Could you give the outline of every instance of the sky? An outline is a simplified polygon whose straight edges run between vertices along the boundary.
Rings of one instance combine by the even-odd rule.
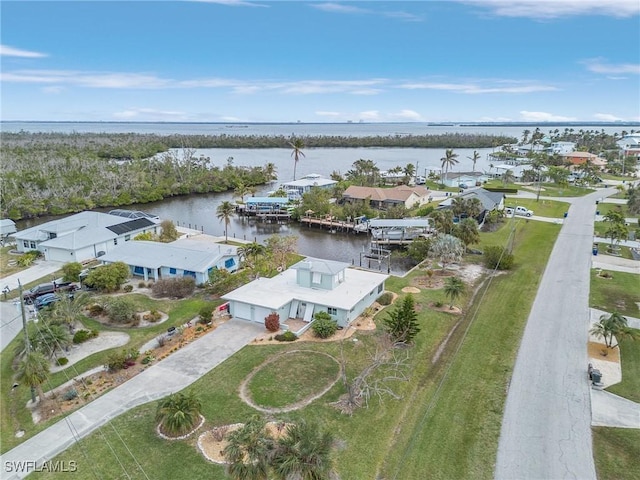
[[[640,121],[640,0],[460,0],[438,1],[263,1],[259,0],[175,1],[58,1],[2,0],[0,7],[0,116],[3,121],[321,122],[595,122]]]

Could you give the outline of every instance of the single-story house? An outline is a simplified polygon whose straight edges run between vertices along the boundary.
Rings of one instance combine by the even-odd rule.
[[[17,232],[16,224],[10,219],[0,219],[0,244],[4,246],[5,241],[11,236]]]
[[[303,194],[310,192],[312,188],[317,188],[330,189],[339,182],[331,179],[325,178],[318,174],[309,174],[297,180],[284,183],[281,186],[285,191],[289,200],[296,201],[301,199]]]
[[[403,205],[407,208],[413,208],[416,204],[420,205],[428,203],[432,193],[426,188],[418,185],[414,186],[401,185],[391,188],[368,187],[351,185],[343,192],[342,202],[348,203],[352,203],[369,201],[370,207],[383,210],[393,206]]]
[[[588,152],[577,152],[577,151],[559,155],[564,159],[565,163],[570,164],[570,168],[586,163],[588,161],[593,165],[598,168],[603,169],[607,164],[607,160],[596,155]]]
[[[195,242],[200,236],[196,236],[169,243],[164,243],[149,241],[129,241],[99,258],[103,264],[123,262],[129,266],[132,276],[142,277],[145,281],[152,280],[156,281],[162,278],[168,278],[190,276],[194,278],[197,284],[202,284],[208,281],[210,273],[215,269],[224,269],[230,272],[237,271],[239,264],[238,249],[234,246],[215,243],[210,239],[203,238]]]
[[[504,210],[504,204],[505,194],[501,192],[494,192],[481,188],[476,188],[467,190],[456,196],[448,198],[439,204],[439,209],[446,208],[450,208],[454,199],[458,198],[467,199],[478,198],[481,204],[483,209],[477,218],[481,223],[488,212],[495,210]]]
[[[478,186],[489,180],[489,176],[485,173],[475,171],[477,172],[448,172],[443,175],[443,183],[448,187],[453,187],[468,188]]]
[[[624,136],[616,142],[617,146],[622,152],[624,156],[636,156],[640,157],[640,133],[633,133]]]
[[[518,165],[500,164],[502,165],[497,165],[491,168],[495,171],[490,175],[494,178],[502,178],[507,171],[511,171],[513,176],[513,181],[521,181],[523,177],[525,171],[532,170],[533,168],[530,164]]]
[[[16,241],[16,249],[20,252],[25,252],[37,250],[42,252],[46,260],[65,262],[80,262],[98,257],[129,241],[139,234],[149,232],[156,234],[162,229],[157,223],[148,218],[138,218],[134,219],[92,211],[87,211],[32,227],[18,232],[13,235]]]
[[[272,278],[259,278],[223,296],[224,300],[228,301],[229,313],[234,317],[264,324],[265,318],[273,312],[279,314],[281,325],[289,318],[300,319],[307,324],[296,333],[300,333],[310,326],[315,313],[322,311],[327,312],[341,327],[346,327],[355,319],[383,293],[388,275],[353,268],[347,263],[308,257]]]
[[[548,149],[549,153],[554,154],[566,154],[574,151],[576,146],[576,142],[562,141],[552,142]]]

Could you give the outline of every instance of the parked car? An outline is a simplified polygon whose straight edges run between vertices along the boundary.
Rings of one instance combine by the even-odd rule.
[[[36,310],[41,310],[41,309],[49,306],[55,302],[59,300],[59,296],[54,293],[47,293],[36,298],[34,302],[34,307],[35,305]]]
[[[57,292],[73,292],[78,289],[78,285],[71,282],[51,282],[40,284],[23,293],[23,299],[25,303],[32,304],[38,298],[43,295],[56,293]]]
[[[505,215],[510,216],[517,215],[529,217],[533,216],[534,212],[533,211],[521,206],[517,206],[515,207],[505,207],[504,211]]]

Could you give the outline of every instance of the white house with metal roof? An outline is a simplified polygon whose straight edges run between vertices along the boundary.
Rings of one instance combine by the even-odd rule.
[[[168,243],[164,243],[149,241],[135,241],[129,242],[111,251],[100,258],[103,264],[123,262],[129,266],[131,275],[145,279],[144,281],[187,276],[193,277],[198,285],[208,282],[210,273],[215,269],[224,269],[230,272],[237,271],[239,264],[238,248],[234,246],[216,243],[203,237],[200,241],[195,241],[191,238],[187,238]]]
[[[132,219],[98,212],[86,211],[80,213],[32,227],[18,232],[13,235],[16,241],[16,249],[20,252],[37,250],[42,252],[46,260],[65,262],[80,262],[101,256],[138,235],[145,232],[159,233],[160,227],[157,223],[147,218]]]
[[[322,311],[327,312],[341,326],[346,327],[355,319],[383,293],[388,275],[353,268],[347,263],[309,257],[272,278],[259,278],[223,296],[229,302],[229,312],[233,317],[263,323],[268,315],[273,312],[278,314],[282,323],[290,318],[301,319],[310,326],[315,313]]]
[[[310,192],[312,188],[322,188],[327,189],[331,188],[339,182],[326,178],[325,178],[318,174],[309,174],[299,179],[289,182],[283,183],[281,187],[285,190],[288,199],[293,201],[300,200],[303,194]]]

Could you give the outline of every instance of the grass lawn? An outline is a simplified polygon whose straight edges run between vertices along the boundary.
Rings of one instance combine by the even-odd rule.
[[[543,217],[558,218],[562,218],[564,213],[568,211],[570,204],[566,202],[555,201],[542,198],[538,201],[531,199],[511,197],[507,195],[507,199],[505,201],[505,205],[514,206],[522,206],[534,211],[534,214]]]
[[[22,267],[15,263],[19,256],[20,255],[13,255],[9,254],[9,251],[14,250],[15,247],[11,246],[0,247],[0,278],[3,278],[20,271],[24,270],[29,267]]]
[[[636,330],[637,335],[639,336],[638,340],[634,341],[630,339],[624,339],[621,341],[620,348],[622,371],[622,382],[612,386],[606,390],[636,402],[640,403],[640,341],[640,331]],[[638,459],[640,464],[640,456]]]
[[[161,324],[143,328],[113,328],[105,326],[91,318],[84,318],[83,323],[89,329],[95,329],[101,332],[112,331],[122,331],[130,335],[130,340],[125,346],[98,352],[85,358],[63,370],[52,374],[44,387],[45,392],[66,382],[76,376],[93,368],[104,364],[110,353],[125,348],[134,348],[138,349],[146,342],[165,332],[168,327],[181,325],[197,316],[200,309],[208,303],[200,298],[192,298],[179,301],[155,300],[139,294],[129,295],[138,305],[141,310],[147,310],[153,307],[168,314],[170,318]],[[6,451],[50,425],[53,421],[40,423],[34,425],[30,413],[25,406],[30,397],[29,388],[18,388],[12,391],[13,377],[14,373],[12,369],[13,352],[18,339],[14,339],[0,354],[0,423],[1,427],[0,440],[2,452]],[[14,432],[21,429],[25,431],[25,435],[20,439],[15,438]]]
[[[596,270],[591,270],[591,276],[590,297],[589,301],[591,307],[610,312],[617,311],[622,314],[634,317],[640,317],[640,312],[635,302],[640,302],[639,276],[634,274],[619,272],[610,272],[613,278],[605,278],[598,276]]]
[[[345,479],[400,478],[434,478],[492,478],[506,390],[522,332],[546,262],[559,229],[559,225],[534,222],[516,222],[514,248],[516,267],[512,272],[495,277],[484,294],[475,295],[475,302],[466,308],[466,315],[458,316],[432,310],[428,305],[443,296],[443,292],[424,289],[414,295],[421,329],[412,348],[399,352],[408,354],[410,381],[389,384],[401,400],[384,397],[382,403],[373,395],[368,407],[356,410],[352,416],[343,415],[331,405],[345,390],[340,381],[325,395],[301,410],[275,416],[277,420],[294,422],[302,418],[313,421],[334,434],[342,446],[334,452],[338,474]],[[194,447],[195,439],[171,442],[159,439],[154,432],[156,401],[128,412],[60,455],[57,460],[77,460],[83,477],[119,478],[124,472],[110,451],[113,447],[131,479],[156,478],[226,478],[223,467],[207,463]],[[347,378],[352,379],[367,365],[376,345],[376,332],[358,332],[355,338],[345,342],[247,346],[190,387],[200,394],[207,423],[204,428],[245,421],[256,412],[239,399],[237,389],[243,379],[259,365],[277,353],[302,348],[323,352],[339,358],[344,354]],[[387,289],[399,292],[417,277],[426,275],[425,269],[417,269],[404,278],[392,277],[387,281]],[[483,244],[504,244],[510,229],[503,228],[496,232],[483,235]],[[136,462],[121,444],[121,436],[146,473],[140,472]],[[469,289],[455,304],[466,305],[473,293]],[[57,478],[59,474],[41,473],[33,478]],[[387,314],[384,309],[376,318],[378,325]],[[463,335],[472,318],[473,322],[467,336]],[[444,378],[449,363],[452,367]]]
[[[632,214],[629,210],[627,205],[608,203],[602,203],[602,202],[597,205],[596,210],[599,211],[600,215],[605,215],[611,211],[617,211],[622,213],[625,218],[636,218],[640,217],[638,214]]]
[[[598,480],[640,480],[640,430],[634,429],[599,427],[593,427],[593,435],[594,457]]]
[[[541,196],[550,197],[577,197],[586,195],[595,191],[594,189],[593,189],[571,185],[562,187],[552,183],[543,183],[541,187]],[[536,184],[531,186],[522,188],[535,193],[539,190]]]

